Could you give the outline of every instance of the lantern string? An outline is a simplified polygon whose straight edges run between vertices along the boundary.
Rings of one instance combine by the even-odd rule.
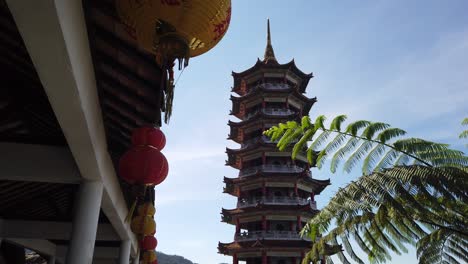
[[[174,87],[178,82],[185,69],[185,67],[183,68],[182,69],[174,84]]]

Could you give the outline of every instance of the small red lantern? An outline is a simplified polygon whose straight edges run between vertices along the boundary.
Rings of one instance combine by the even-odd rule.
[[[157,239],[153,236],[145,236],[140,242],[140,247],[143,251],[150,250],[154,250],[157,246]]]
[[[157,185],[164,181],[168,174],[168,163],[166,158],[159,150],[154,147],[146,145],[141,146],[136,146],[127,151],[121,158],[119,165],[119,173],[123,180],[131,184],[144,185]]]
[[[164,133],[158,128],[150,126],[146,126],[135,129],[132,134],[132,145],[134,146],[145,145],[149,145],[154,147],[161,151],[165,146],[166,142],[166,139]]]

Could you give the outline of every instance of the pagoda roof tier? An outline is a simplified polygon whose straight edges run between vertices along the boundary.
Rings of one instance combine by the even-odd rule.
[[[285,64],[273,63],[266,63],[258,59],[254,66],[242,72],[231,72],[234,80],[234,86],[232,91],[242,96],[247,92],[247,86],[253,84],[266,78],[275,78],[285,80],[296,85],[298,92],[305,93],[306,88],[310,79],[314,77],[312,73],[306,74],[296,66],[294,59]]]
[[[218,247],[219,254],[230,255],[237,254],[238,258],[253,257],[261,257],[262,251],[266,251],[268,255],[275,255],[275,252],[281,253],[278,255],[284,256],[285,254],[289,256],[301,256],[301,252],[309,251],[311,242],[306,240],[279,240],[257,239],[258,240],[246,241],[236,241],[229,243],[223,243],[219,242]],[[336,254],[339,252],[343,251],[342,245],[335,245],[325,244],[325,246],[323,254],[329,256]]]
[[[262,172],[276,173],[281,174],[299,173],[303,171],[304,168],[292,165],[282,165],[266,164],[249,167],[243,167],[242,163],[262,157],[264,152],[266,157],[285,157],[291,159],[292,152],[292,148],[289,148],[283,151],[278,150],[276,146],[271,146],[255,144],[245,148],[237,150],[226,148],[226,151],[228,158],[225,165],[241,170],[239,176],[249,176],[256,175]],[[295,160],[308,163],[307,156],[298,153]]]
[[[277,205],[259,203],[255,206],[251,206],[242,208],[227,209],[223,208],[221,213],[222,217],[222,221],[231,224],[236,224],[236,220],[239,219],[240,223],[261,221],[261,218],[264,214],[268,220],[273,220],[278,219],[285,220],[291,218],[290,220],[296,220],[296,216],[299,215],[305,219],[305,220],[310,219],[317,214],[320,210],[315,209],[313,203],[308,204],[290,205],[285,205],[281,204]]]
[[[226,183],[226,187],[224,188],[224,192],[230,194],[239,198],[240,192],[245,191],[262,188],[263,184],[267,187],[273,185],[276,187],[293,187],[295,182],[297,182],[297,188],[308,192],[312,192],[316,195],[319,195],[330,183],[330,179],[322,180],[312,178],[309,173],[301,173],[303,174],[288,175],[290,176],[280,175],[266,175],[262,174],[256,177],[250,177],[232,178],[224,177],[224,183]]]
[[[282,120],[288,120],[295,119],[295,117],[299,117],[300,113],[289,109],[280,109],[268,108],[264,108],[249,114],[249,118],[238,122],[229,121],[228,124],[231,128],[236,127],[248,126],[249,125],[263,119],[276,120],[270,123],[281,122],[285,122]]]
[[[232,106],[232,110],[230,114],[242,119],[246,113],[245,109],[254,105],[258,104],[262,102],[262,100],[268,101],[269,100],[286,102],[286,99],[292,105],[299,109],[303,108],[302,109],[302,114],[308,114],[313,104],[317,101],[316,97],[312,98],[309,98],[290,86],[286,84],[277,84],[268,83],[264,84],[260,84],[258,85],[248,93],[246,95],[239,97],[231,95]]]
[[[242,143],[244,139],[244,134],[249,133],[267,128],[278,125],[278,123],[283,123],[292,120],[286,116],[264,116],[269,118],[259,119],[255,118],[240,122],[235,122],[229,121],[228,125],[230,126],[230,132],[228,138],[238,143]]]
[[[300,256],[301,252],[310,250],[310,246],[311,242],[306,240],[278,240],[260,239],[255,240],[247,241],[236,241],[229,243],[223,243],[219,242],[218,247],[219,253],[226,255],[232,255],[237,252],[238,257],[242,258],[242,253],[251,253],[247,256],[253,256],[252,253],[256,254],[260,257],[262,250],[272,253],[273,252],[286,252],[297,253],[297,256]]]
[[[239,128],[250,125],[251,124],[256,122],[257,121],[262,121],[262,120],[266,121],[266,119],[272,119],[276,121],[267,120],[271,123],[280,122],[282,122],[278,120],[291,120],[291,117],[296,115],[298,114],[291,111],[285,111],[284,113],[279,111],[279,110],[276,112],[271,109],[261,109],[264,111],[259,111],[254,115],[258,117],[263,117],[263,119],[261,120],[252,117],[246,120],[241,121],[239,122],[235,122],[230,120],[229,119],[228,124],[231,128]]]

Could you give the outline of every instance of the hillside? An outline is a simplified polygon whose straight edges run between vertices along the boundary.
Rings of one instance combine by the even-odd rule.
[[[158,260],[158,264],[196,264],[189,260],[184,258],[184,257],[176,255],[167,255],[161,252],[157,252]]]

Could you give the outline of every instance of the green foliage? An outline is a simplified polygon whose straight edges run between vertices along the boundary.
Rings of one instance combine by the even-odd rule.
[[[462,139],[468,138],[468,129],[463,131],[462,132],[461,134],[460,132],[459,138]],[[468,126],[468,118],[466,118],[462,121],[462,125],[464,126]],[[465,145],[468,147],[468,144]]]
[[[365,263],[354,249],[350,240],[354,240],[358,246],[367,256],[371,263],[383,263],[390,260],[390,253],[402,254],[407,252],[407,245],[416,246],[419,263],[468,263],[468,157],[461,151],[450,149],[448,145],[415,138],[402,138],[407,132],[380,122],[371,122],[363,120],[350,123],[343,132],[341,128],[347,116],[340,115],[332,120],[328,129],[325,123],[325,116],[319,116],[313,125],[308,117],[303,118],[300,125],[295,122],[277,125],[264,133],[268,136],[274,136],[279,139],[278,148],[285,149],[294,139],[299,138],[293,149],[293,158],[302,151],[307,151],[309,163],[320,168],[324,165],[326,159],[330,158],[330,170],[335,173],[341,164],[344,171],[349,172],[358,164],[362,163],[362,176],[340,189],[327,205],[301,230],[301,235],[311,237],[315,242],[302,263],[316,263],[320,256],[326,256],[327,263],[331,263],[330,255],[337,254],[342,263],[349,263],[347,256],[358,263]],[[340,251],[329,250],[331,246],[338,246],[340,241],[347,255]],[[460,134],[461,138],[468,137],[468,132]],[[463,121],[463,125],[468,125],[468,118]]]
[[[304,117],[300,123],[292,121],[274,126],[264,133],[273,140],[279,140],[277,145],[280,150],[285,150],[291,143],[299,140],[294,146],[292,156],[294,160],[299,153],[320,150],[312,166],[322,167],[326,159],[331,156],[331,171],[335,172],[341,161],[345,162],[343,168],[346,172],[350,172],[359,162],[363,162],[362,172],[365,174],[399,165],[412,163],[423,164],[429,166],[439,166],[443,164],[453,166],[468,166],[468,158],[460,151],[450,149],[447,145],[416,138],[400,138],[407,133],[399,128],[393,128],[384,123],[361,120],[348,124],[345,131],[341,131],[341,127],[347,116],[341,115],[333,119],[328,129],[323,122],[327,119],[323,116],[319,116],[313,125],[309,117]]]

